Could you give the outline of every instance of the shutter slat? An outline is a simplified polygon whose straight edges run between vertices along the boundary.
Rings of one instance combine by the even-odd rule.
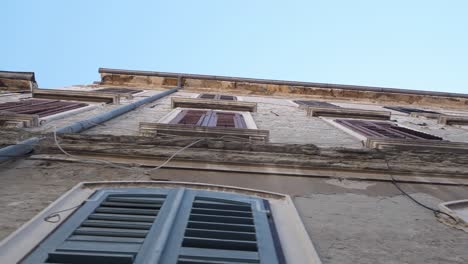
[[[144,238],[124,237],[109,237],[97,236],[93,236],[85,235],[87,236],[77,235],[73,235],[68,238],[69,241],[92,241],[99,242],[97,241],[108,242],[113,242],[134,243],[142,243],[144,242]]]
[[[145,204],[149,203],[151,204],[155,203],[158,204],[162,204],[164,201],[164,197],[158,198],[153,198],[135,197],[110,197],[106,200],[112,202],[121,202],[132,203]]]
[[[233,240],[215,239],[204,238],[194,237],[184,237],[183,243],[183,247],[207,248],[216,249],[227,249],[245,251],[256,251],[258,250],[256,242],[246,241]]]
[[[217,261],[221,263],[260,263],[259,254],[256,252],[247,251],[225,250],[221,249],[215,250],[200,248],[180,248],[180,254],[179,263],[184,263],[184,262],[180,262],[183,258],[186,261],[196,261],[194,260],[203,261]],[[211,262],[204,262],[207,263]]]
[[[130,222],[116,221],[96,220],[88,220],[84,222],[83,222],[82,226],[87,227],[102,227],[113,228],[134,229],[141,229],[148,230],[150,229],[152,225],[151,223],[139,222]]]
[[[240,217],[233,217],[217,216],[209,215],[195,214],[191,214],[190,219],[192,221],[213,222],[224,223],[228,223],[253,225],[253,220],[252,218]]]
[[[207,201],[197,201],[193,203],[193,207],[199,208],[218,209],[230,210],[237,211],[250,211],[250,206],[239,205],[225,204]]]
[[[135,256],[128,254],[117,254],[95,253],[63,252],[51,252],[47,261],[47,263],[57,263],[80,264],[84,263],[89,264],[132,264]]]
[[[239,211],[227,210],[213,209],[197,208],[193,207],[195,208],[191,211],[196,214],[213,215],[235,216],[242,217],[247,217],[251,218],[252,217],[252,213],[250,212]]]
[[[209,238],[218,239],[228,238],[231,240],[252,241],[256,241],[256,239],[255,232],[247,233],[249,232],[236,232],[220,230],[209,230],[199,229],[187,228],[186,231],[186,236],[191,237]]]
[[[151,203],[143,204],[133,203],[115,202],[104,202],[101,206],[112,207],[133,208],[153,208],[158,209],[160,208],[162,204],[157,203],[155,204],[149,204]]]
[[[140,209],[122,208],[118,207],[112,207],[110,208],[102,207],[97,209],[96,208],[96,212],[101,213],[123,214],[127,214],[146,215],[157,215],[158,211],[154,210]]]
[[[209,222],[193,221],[189,221],[189,222],[187,226],[189,228],[201,229],[218,230],[235,231],[240,232],[255,232],[255,229],[253,225],[234,224],[224,223]]]
[[[118,215],[114,214],[108,214],[94,213],[89,216],[89,219],[98,220],[108,220],[123,221],[127,221],[148,222],[153,222],[154,220],[154,216],[133,215],[119,214]]]
[[[94,236],[125,237],[132,237],[143,238],[147,235],[148,231],[142,230],[131,229],[109,228],[102,228],[82,227],[84,228],[79,228],[73,233],[76,235],[89,235]]]
[[[138,252],[140,245],[135,243],[122,243],[106,242],[98,241],[100,242],[90,241],[65,241],[56,251],[67,251],[84,252],[88,251],[89,252],[100,252],[113,253],[134,254]]]

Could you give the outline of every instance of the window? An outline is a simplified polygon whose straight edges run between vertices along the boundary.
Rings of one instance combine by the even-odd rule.
[[[143,90],[131,89],[127,88],[109,87],[110,88],[105,88],[96,90],[96,91],[103,92],[115,93],[120,94],[120,93],[125,94],[133,94],[141,92]]]
[[[0,104],[0,111],[10,113],[21,114],[38,115],[39,117],[43,117],[83,107],[89,104],[74,102],[69,102],[56,100],[38,99],[32,99],[28,100],[14,102],[9,102]]]
[[[294,100],[295,103],[301,106],[305,106],[322,107],[326,107],[337,108],[340,107],[333,104],[326,102],[319,101],[307,100]]]
[[[415,113],[421,113],[436,114],[440,114],[440,113],[433,111],[423,110],[414,108],[395,106],[384,106],[384,108],[397,111],[400,112],[408,114]]]
[[[199,126],[210,127],[242,128],[247,128],[246,123],[242,114],[233,112],[225,112],[210,110],[181,110],[175,118],[170,121],[170,124],[179,124]]]
[[[375,138],[381,138],[404,139],[417,139],[438,140],[442,140],[442,138],[410,129],[409,128],[401,127],[395,124],[387,122],[361,120],[341,119],[337,119],[336,122],[357,132],[365,136]]]
[[[21,263],[62,263],[79,264],[116,263],[120,264],[143,263],[256,263],[267,264],[284,263],[284,256],[277,235],[273,220],[270,214],[269,200],[233,193],[218,192],[180,188],[105,188],[97,191],[88,200],[26,256]]]
[[[225,95],[215,94],[201,94],[197,97],[199,98],[206,99],[225,100],[235,101],[237,100],[236,96]]]

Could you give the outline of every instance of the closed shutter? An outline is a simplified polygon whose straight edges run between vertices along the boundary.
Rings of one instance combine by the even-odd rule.
[[[438,137],[428,134],[402,127],[400,127],[394,124],[386,122],[381,122],[362,120],[357,120],[337,119],[336,122],[345,126],[365,136],[370,137],[383,138],[406,139],[421,139],[438,140],[442,140],[442,138]]]
[[[214,94],[203,94],[199,95],[199,98],[206,99],[215,99],[216,97],[216,95]]]
[[[233,101],[237,100],[236,96],[225,95],[215,94],[200,94],[198,98],[208,99],[225,100],[229,100]]]
[[[0,104],[0,111],[4,111],[12,113],[23,114],[32,114],[40,116],[38,117],[43,117],[67,111],[87,106],[88,105],[84,103],[61,101],[56,100],[38,99],[32,99],[16,102],[9,102]]]
[[[269,211],[266,210],[262,199],[241,195],[203,191],[190,190],[185,192],[184,201],[173,228],[171,238],[162,257],[162,263],[176,263],[180,264],[207,263],[215,264],[228,263],[253,263],[272,264],[279,263],[279,257],[281,253],[277,252],[268,219]]]
[[[307,100],[295,100],[294,102],[300,105],[308,106],[319,107],[327,107],[334,108],[338,108],[340,107],[333,104],[326,102],[319,101]]]
[[[244,119],[242,115],[238,113],[221,112],[213,111],[212,112],[208,126],[215,127],[219,127],[240,128],[245,128],[247,127]]]
[[[440,113],[433,111],[425,110],[414,108],[405,107],[393,106],[395,107],[389,106],[384,106],[384,108],[397,111],[404,113],[405,113],[409,114],[413,112],[420,113],[441,114]]]
[[[183,110],[169,123],[173,124],[177,124],[192,125],[199,126],[203,125],[205,119],[208,119],[209,111],[197,110]]]
[[[101,92],[114,93],[121,94],[119,93],[126,94],[132,94],[141,92],[142,90],[133,89],[127,88],[123,88],[112,87],[108,88],[98,89],[97,91]]]
[[[219,95],[219,99],[222,100],[232,100],[232,101],[236,100],[236,97],[235,96],[225,95]]]
[[[259,198],[235,194],[187,189],[128,188],[124,189],[107,189],[96,192],[86,203],[68,218],[29,255],[21,263],[91,264],[176,263],[182,264],[195,263],[209,263],[213,264],[228,263],[250,263],[273,264],[279,263],[282,255],[281,248],[275,247],[275,239],[269,219],[270,212],[265,205],[264,200]]]
[[[126,189],[128,190],[116,189],[99,191],[69,218],[30,255],[21,263],[56,263],[79,264],[132,264],[140,253],[148,253],[140,250],[149,237],[154,236],[160,231],[157,225],[160,213],[171,206],[171,202],[165,205],[166,199],[170,200],[173,195],[166,190]]]
[[[209,110],[208,111],[200,110],[182,110],[174,119],[169,122],[172,124],[180,124],[200,126],[215,127],[238,128],[247,128],[246,123],[242,114],[229,112],[221,112]]]

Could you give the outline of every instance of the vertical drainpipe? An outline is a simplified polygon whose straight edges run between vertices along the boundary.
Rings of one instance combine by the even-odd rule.
[[[181,75],[178,78],[178,87],[174,88],[140,100],[117,108],[105,113],[100,114],[91,118],[76,122],[56,130],[57,133],[79,133],[121,115],[133,110],[140,106],[154,101],[164,97],[177,91],[183,86]],[[38,144],[43,137],[33,137],[16,144],[5,147],[0,149],[0,161],[8,160],[17,157],[21,157],[31,152],[32,152],[34,145]]]

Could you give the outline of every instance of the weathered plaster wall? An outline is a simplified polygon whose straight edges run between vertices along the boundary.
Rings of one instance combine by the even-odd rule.
[[[315,117],[308,117],[305,110],[299,108],[286,99],[262,97],[252,97],[242,96],[243,101],[257,102],[257,112],[252,115],[259,129],[265,129],[270,131],[270,141],[273,143],[289,143],[312,144],[322,147],[338,147],[361,148],[362,144],[359,140],[332,126],[320,119]]]
[[[146,180],[151,179],[197,182],[228,185],[285,193],[292,196],[304,224],[321,257],[324,264],[371,263],[467,263],[468,253],[466,249],[467,233],[449,227],[437,221],[431,212],[416,205],[401,193],[390,183],[367,181],[341,181],[333,179],[327,179],[265,175],[165,169],[153,172],[148,175],[126,170],[111,168],[101,165],[55,162],[36,160],[24,160],[5,164],[0,167],[0,240],[27,221],[76,184],[83,181],[121,180]],[[401,184],[403,188],[430,207],[436,207],[439,202],[466,198],[467,187],[418,184]]]

